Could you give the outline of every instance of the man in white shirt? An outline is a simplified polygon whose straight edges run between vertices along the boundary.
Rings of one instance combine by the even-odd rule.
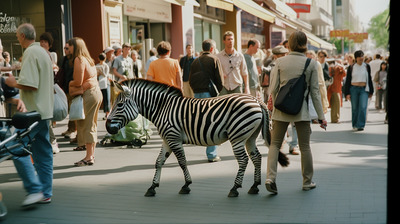
[[[216,55],[220,60],[223,69],[224,75],[224,86],[219,95],[224,95],[234,93],[243,93],[250,94],[249,84],[248,79],[248,73],[246,63],[243,54],[239,52],[233,47],[234,43],[234,34],[230,31],[226,31],[223,37],[223,40],[226,48]],[[244,84],[244,90],[241,89]]]

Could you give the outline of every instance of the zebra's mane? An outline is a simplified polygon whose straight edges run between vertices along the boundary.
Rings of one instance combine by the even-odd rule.
[[[145,88],[151,88],[156,87],[157,91],[163,91],[168,92],[168,94],[184,97],[182,91],[174,86],[170,85],[169,85],[155,81],[138,78],[136,79],[132,79],[124,81],[120,84],[122,84],[132,89],[136,86],[142,86]]]

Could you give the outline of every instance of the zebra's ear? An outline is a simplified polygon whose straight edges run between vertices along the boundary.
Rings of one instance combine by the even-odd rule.
[[[129,95],[131,93],[131,89],[128,87],[124,85],[122,85],[119,83],[114,81],[115,86],[116,86],[119,91],[125,93],[127,95]]]

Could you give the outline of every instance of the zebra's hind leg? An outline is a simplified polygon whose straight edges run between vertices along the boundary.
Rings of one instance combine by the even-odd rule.
[[[191,190],[189,187],[190,184],[192,184],[192,180],[189,172],[187,167],[187,163],[184,151],[182,145],[179,145],[173,149],[173,151],[183,172],[185,180],[185,185],[183,186],[179,192],[179,194],[189,194]]]
[[[260,128],[258,128],[247,141],[246,144],[246,149],[253,163],[255,168],[254,173],[254,183],[251,187],[248,192],[248,194],[258,194],[259,190],[257,185],[261,185],[261,161],[262,157],[259,151],[256,146],[256,140],[259,134],[260,130]]]
[[[161,172],[162,167],[164,164],[167,158],[170,156],[171,152],[170,148],[164,144],[163,145],[163,146],[156,161],[156,162],[155,166],[156,170],[151,187],[149,188],[145,194],[146,197],[150,197],[155,196],[156,192],[154,188],[159,187]]]
[[[239,167],[233,188],[229,191],[228,197],[236,197],[240,194],[237,190],[237,189],[242,187],[243,178],[248,162],[248,157],[245,151],[244,143],[240,142],[237,144],[232,143],[233,150],[235,157],[238,162]]]

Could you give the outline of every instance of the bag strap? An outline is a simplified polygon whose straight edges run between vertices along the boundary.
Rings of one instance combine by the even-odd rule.
[[[306,62],[302,75],[306,76],[305,75],[305,72],[309,65],[311,61],[311,58],[307,58]],[[305,98],[307,104],[307,108],[309,108],[309,101],[308,103],[309,99],[310,87],[308,84],[308,89],[307,94]]]

